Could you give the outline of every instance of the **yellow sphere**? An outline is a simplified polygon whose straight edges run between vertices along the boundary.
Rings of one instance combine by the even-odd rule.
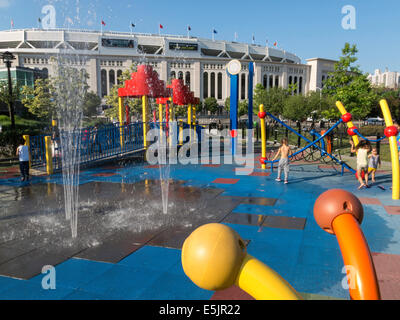
[[[226,225],[213,223],[202,226],[197,229],[185,240],[182,250],[182,264],[185,274],[199,287],[210,291],[222,290],[230,287],[234,284],[243,260],[246,255],[246,246],[236,231]]]

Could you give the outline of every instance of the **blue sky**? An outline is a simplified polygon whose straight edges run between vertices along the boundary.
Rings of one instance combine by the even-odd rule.
[[[104,30],[129,31],[130,21],[136,24],[135,32],[157,33],[160,22],[164,26],[163,33],[185,35],[188,24],[192,29],[191,36],[211,38],[213,28],[217,29],[216,39],[225,40],[234,40],[234,33],[238,33],[238,41],[251,43],[253,33],[256,43],[264,45],[268,39],[270,45],[277,41],[278,47],[294,53],[303,59],[318,57],[337,59],[345,42],[356,43],[359,49],[358,62],[364,72],[372,72],[376,68],[400,71],[399,61],[400,43],[399,39],[400,19],[400,0],[383,0],[379,1],[365,0],[288,0],[284,1],[270,0],[237,1],[217,0],[186,1],[180,0],[165,1],[155,0],[113,0],[0,0],[0,30],[9,29],[11,18],[14,22],[14,28],[29,28],[38,26],[38,18],[45,15],[41,13],[43,5],[52,4],[56,10],[57,27],[66,27],[67,17],[72,20],[75,28],[95,29],[99,30],[102,18],[106,23]],[[346,30],[342,29],[342,8],[346,5],[353,5],[356,10],[356,30]]]

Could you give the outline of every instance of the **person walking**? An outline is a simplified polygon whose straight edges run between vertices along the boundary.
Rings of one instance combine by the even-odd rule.
[[[29,150],[28,146],[25,145],[25,140],[21,137],[20,141],[16,154],[19,158],[20,171],[21,175],[21,181],[28,181],[30,180],[29,169],[29,158],[30,160],[29,154]]]

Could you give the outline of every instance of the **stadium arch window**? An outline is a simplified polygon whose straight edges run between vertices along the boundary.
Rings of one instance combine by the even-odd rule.
[[[290,86],[293,82],[293,77],[291,76],[289,76],[289,84]]]
[[[183,73],[184,72],[180,71],[178,73],[178,79],[183,80],[184,76],[183,77]]]
[[[111,90],[115,84],[115,72],[114,70],[110,70],[109,73],[109,90]]]
[[[246,75],[243,73],[241,76],[241,100],[244,100],[246,97]]]
[[[275,77],[275,87],[279,87],[279,77],[277,74]]]
[[[186,72],[185,77],[185,81],[186,87],[187,85],[190,90],[191,86],[191,76],[190,72]]]
[[[44,79],[48,79],[49,75],[49,72],[47,68],[43,68],[42,71]]]
[[[208,98],[208,74],[209,73],[205,72],[203,74],[203,96],[204,98]]]
[[[211,77],[210,81],[211,93],[211,97],[215,98],[216,97],[215,86],[215,74],[213,71],[210,76]]]
[[[223,76],[221,72],[219,72],[218,75],[218,81],[217,79],[218,85],[218,90],[217,95],[218,93],[218,99],[221,100],[222,98],[222,90]]]
[[[103,69],[102,71],[101,69],[101,96],[104,97],[108,94],[107,85],[107,71]]]
[[[299,81],[298,90],[300,94],[302,94],[303,88],[303,77],[299,77]]]
[[[274,78],[273,74],[272,76],[271,74],[269,77],[269,88],[273,88],[274,84],[273,80]]]
[[[267,89],[268,81],[268,76],[265,74],[264,73],[263,80],[263,85],[264,89]]]
[[[176,72],[174,71],[173,70],[170,74],[170,78],[172,79],[176,79]]]
[[[323,74],[322,79],[322,87],[324,87],[324,83],[326,78],[325,77]]]

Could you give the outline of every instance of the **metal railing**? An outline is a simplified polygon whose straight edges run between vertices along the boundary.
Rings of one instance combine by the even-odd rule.
[[[56,171],[62,169],[64,152],[76,152],[78,154],[79,164],[86,164],[97,161],[119,157],[135,152],[144,151],[143,122],[121,126],[112,124],[98,128],[85,128],[71,132],[61,131],[51,139],[51,152],[53,164],[53,169]],[[31,166],[37,168],[46,166],[46,152],[45,137],[50,135],[30,136]],[[191,128],[187,123],[178,124],[176,128],[177,132],[170,132],[173,128],[172,124],[149,122],[149,129],[162,129],[165,135],[168,130],[169,132],[168,136],[174,136],[177,140],[177,144],[189,142],[186,140],[180,142],[180,130]],[[198,141],[200,142],[203,126],[192,126],[196,131]],[[64,144],[68,141],[69,146],[63,150],[61,140],[63,140]]]

